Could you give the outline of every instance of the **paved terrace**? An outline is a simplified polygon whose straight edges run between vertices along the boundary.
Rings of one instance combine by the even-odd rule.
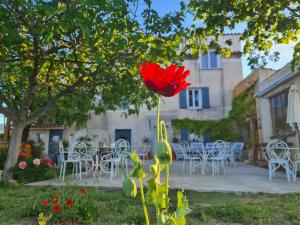
[[[189,165],[187,162],[185,172],[182,171],[182,161],[175,161],[172,165],[171,170],[170,187],[174,189],[182,189],[203,192],[234,192],[238,193],[241,192],[256,193],[260,192],[269,193],[283,193],[300,192],[300,177],[294,182],[288,183],[284,172],[277,172],[271,183],[268,180],[268,171],[267,169],[243,163],[238,163],[236,168],[230,168],[226,175],[221,174],[221,175],[213,176],[210,174],[202,175],[198,169],[191,177],[189,174]],[[107,187],[120,188],[122,184],[122,179],[121,175],[114,177],[110,183],[109,176],[102,175],[99,181],[98,177],[95,181],[91,175],[87,177],[84,172],[81,181],[74,181],[71,176],[66,177],[65,182],[62,182],[58,179],[44,181],[26,184],[29,186],[59,186],[67,184],[74,184],[82,186],[97,187]],[[148,168],[150,162],[146,162],[145,168]]]

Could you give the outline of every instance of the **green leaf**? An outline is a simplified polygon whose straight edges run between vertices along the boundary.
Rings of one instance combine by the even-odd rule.
[[[135,182],[134,179],[127,177],[125,177],[123,181],[123,190],[126,196],[131,197],[136,197],[137,193],[137,187]]]
[[[185,216],[191,211],[188,207],[188,202],[186,198],[183,194],[183,192],[179,191],[177,193],[177,204],[176,217],[177,225],[185,225],[186,223],[186,221]]]

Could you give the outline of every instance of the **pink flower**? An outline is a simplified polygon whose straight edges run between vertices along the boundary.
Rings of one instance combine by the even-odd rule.
[[[41,162],[40,159],[34,159],[33,162],[33,164],[37,166],[40,165]]]
[[[18,159],[24,159],[26,157],[26,153],[24,152],[20,152],[18,157],[20,158]]]
[[[19,161],[18,167],[23,170],[27,167],[27,163],[25,161],[21,161],[20,163]]]
[[[51,166],[52,162],[51,158],[47,157],[44,158],[44,163],[49,166]]]

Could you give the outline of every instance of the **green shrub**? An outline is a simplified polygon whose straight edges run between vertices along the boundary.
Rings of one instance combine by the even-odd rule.
[[[0,149],[0,170],[3,170],[5,162],[7,157],[8,151],[8,149]]]
[[[56,177],[56,169],[51,167],[42,160],[40,165],[34,165],[32,159],[23,159],[18,162],[14,169],[14,179],[21,183],[26,183],[44,180],[52,179]],[[22,162],[26,162],[27,166],[25,169],[23,169],[19,168],[19,163]]]

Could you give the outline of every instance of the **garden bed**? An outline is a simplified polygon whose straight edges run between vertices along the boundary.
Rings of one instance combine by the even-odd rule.
[[[225,193],[203,193],[187,191],[186,194],[192,211],[187,217],[187,225],[210,224],[280,224],[300,224],[300,194],[271,195],[269,194],[238,194],[240,195]],[[66,193],[77,195],[82,190],[78,187],[66,187],[54,188],[50,187],[34,188],[27,188],[17,185],[0,185],[0,225],[36,224],[41,205],[44,199],[48,198],[51,204],[51,197],[68,195]],[[89,195],[89,203],[82,206],[90,210],[90,219],[94,221],[85,224],[97,224],[102,225],[115,224],[140,225],[144,224],[144,219],[139,198],[134,199],[126,198],[121,190],[113,190],[101,188],[94,189],[90,188],[86,194]],[[171,208],[175,209],[175,204],[173,201]],[[177,193],[173,190],[170,194],[175,195]],[[74,197],[74,206],[78,200]],[[154,210],[150,208],[150,213],[153,214]],[[174,195],[170,197],[176,199]]]

